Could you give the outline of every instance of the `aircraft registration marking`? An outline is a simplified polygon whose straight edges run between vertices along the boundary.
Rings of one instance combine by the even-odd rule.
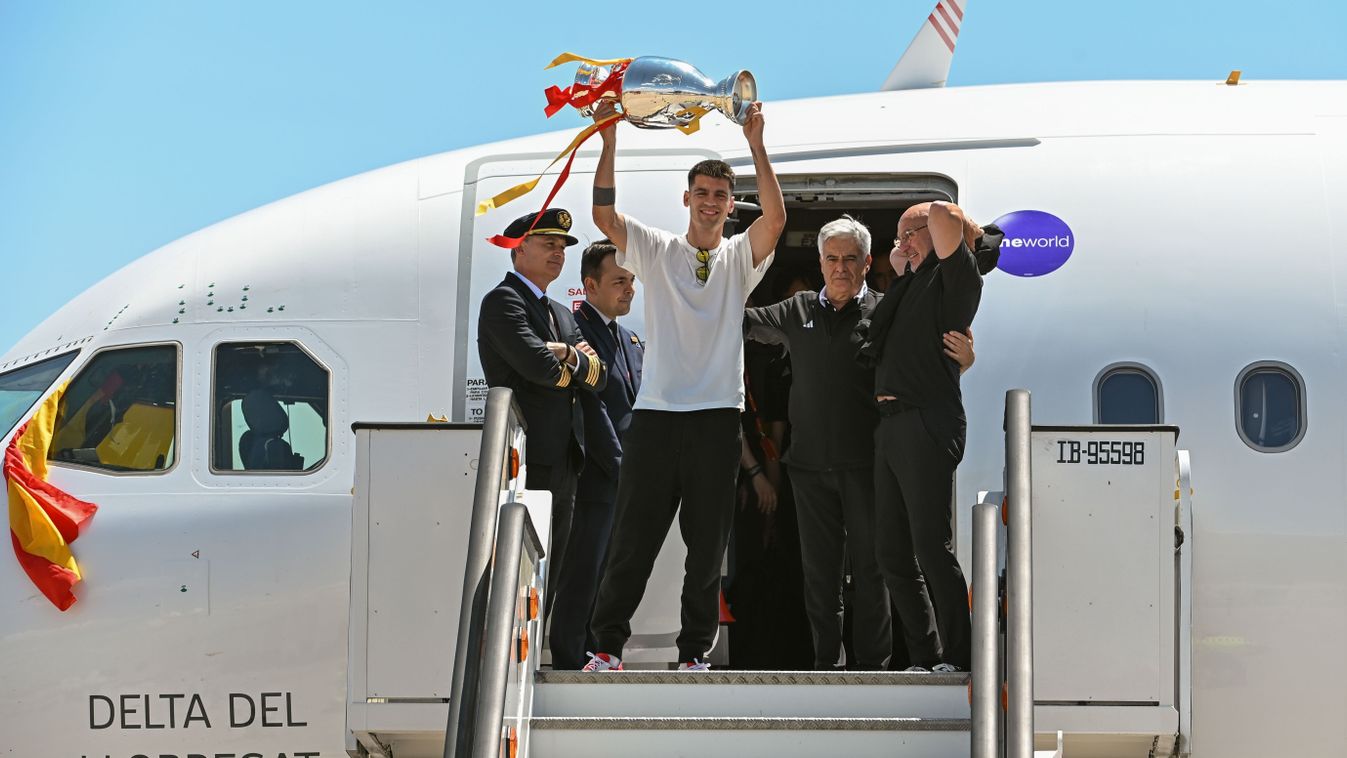
[[[1113,465],[1145,465],[1145,443],[1140,441],[1098,440],[1091,440],[1083,442],[1079,440],[1057,440],[1058,454],[1057,464]]]

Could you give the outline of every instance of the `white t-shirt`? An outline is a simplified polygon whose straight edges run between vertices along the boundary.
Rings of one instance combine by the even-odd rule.
[[[743,366],[743,330],[744,306],[749,294],[761,280],[772,261],[774,252],[755,268],[748,233],[741,233],[721,242],[711,253],[709,277],[703,285],[696,280],[697,251],[683,235],[649,227],[626,215],[626,250],[617,252],[616,263],[636,274],[644,290],[644,310],[647,345],[644,357],[642,381],[634,407],[646,410],[677,411],[744,407]]]

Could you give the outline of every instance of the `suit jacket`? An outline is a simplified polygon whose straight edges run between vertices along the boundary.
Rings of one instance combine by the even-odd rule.
[[[527,429],[527,456],[529,461],[547,466],[568,465],[578,469],[583,459],[585,436],[583,413],[577,396],[601,390],[607,381],[607,367],[603,361],[591,359],[579,350],[577,368],[573,370],[553,356],[546,346],[546,342],[564,342],[573,346],[583,339],[570,310],[548,298],[552,319],[543,304],[519,277],[507,273],[503,281],[483,298],[478,323],[478,345],[481,364],[488,386],[510,386],[521,409]],[[553,319],[559,333],[553,333]]]
[[[616,340],[600,314],[586,302],[575,313],[576,321],[584,337],[609,368],[607,384],[600,392],[585,393],[581,398],[585,418],[586,450],[586,471],[580,486],[584,490],[591,471],[616,482],[622,454],[621,439],[631,422],[633,406],[641,382],[644,346],[633,332],[618,324],[618,336]]]

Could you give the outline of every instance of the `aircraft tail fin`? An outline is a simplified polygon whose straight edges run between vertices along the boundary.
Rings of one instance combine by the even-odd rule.
[[[958,37],[968,5],[968,0],[939,0],[914,38],[881,87],[881,91],[941,87],[945,85]]]

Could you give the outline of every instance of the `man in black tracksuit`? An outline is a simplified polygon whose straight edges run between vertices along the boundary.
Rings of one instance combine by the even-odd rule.
[[[749,340],[785,343],[790,351],[793,381],[788,409],[793,439],[784,461],[789,465],[799,521],[806,607],[814,643],[814,668],[827,670],[840,666],[843,649],[842,585],[845,559],[849,556],[854,585],[853,632],[855,659],[847,662],[851,669],[886,669],[892,648],[888,597],[876,554],[873,432],[879,422],[874,399],[874,372],[854,362],[861,339],[855,328],[872,314],[882,297],[864,285],[870,262],[871,234],[863,224],[848,215],[824,225],[817,236],[825,285],[822,292],[805,291],[774,305],[745,311]],[[971,336],[950,333],[945,340],[951,356],[964,367],[972,363]]]
[[[876,369],[874,391],[881,418],[875,436],[876,537],[879,561],[903,627],[912,663],[923,668],[969,670],[972,661],[966,583],[954,551],[952,499],[954,470],[963,456],[966,428],[957,364],[940,347],[941,334],[970,328],[983,291],[977,261],[965,238],[968,226],[961,208],[939,201],[911,207],[900,218],[892,259],[899,277],[872,318],[859,358]]]

